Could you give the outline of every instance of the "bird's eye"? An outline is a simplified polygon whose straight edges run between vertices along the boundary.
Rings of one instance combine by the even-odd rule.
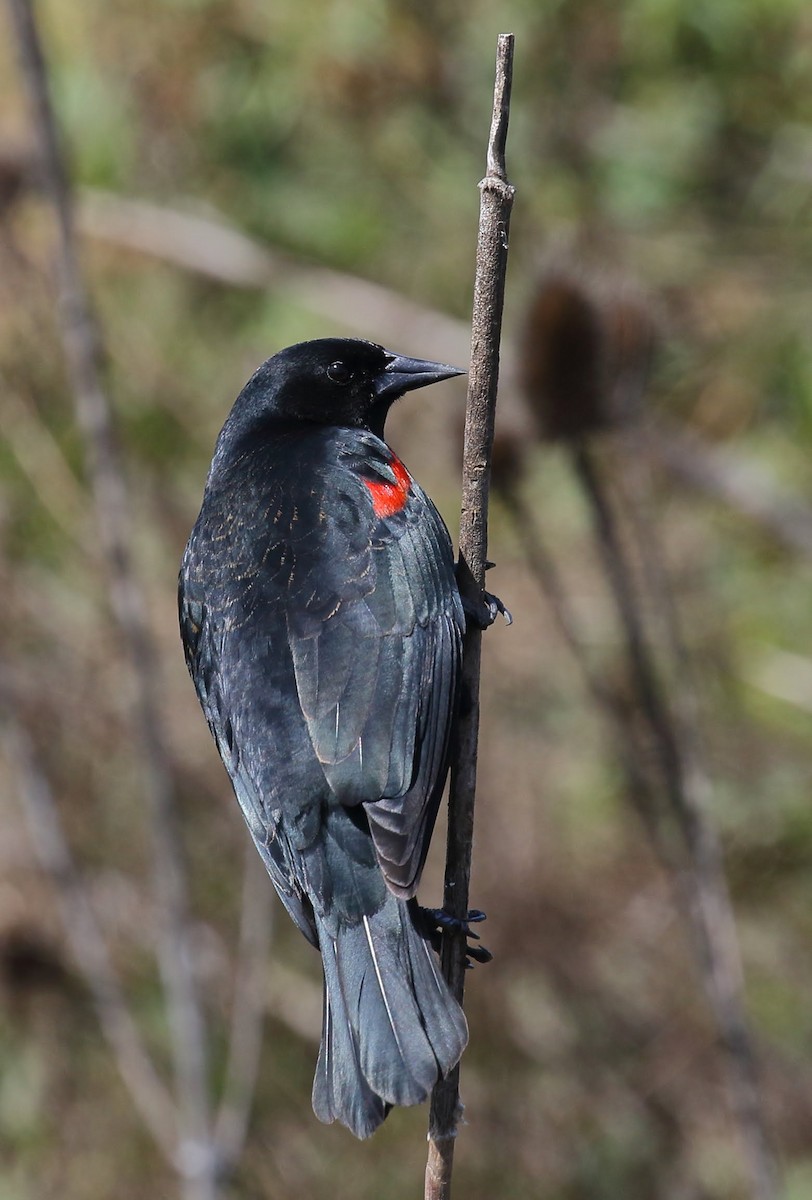
[[[336,361],[328,366],[327,370],[327,374],[331,381],[340,385],[345,385],[349,383],[353,377],[353,372],[346,364],[340,361]]]

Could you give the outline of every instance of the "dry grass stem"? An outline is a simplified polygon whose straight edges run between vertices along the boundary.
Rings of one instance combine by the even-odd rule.
[[[159,960],[167,998],[179,1105],[180,1141],[174,1157],[190,1200],[209,1200],[216,1195],[215,1164],[211,1144],[205,1031],[191,960],[186,881],[168,753],[164,744],[158,696],[157,657],[145,616],[146,608],[132,559],[129,498],[113,428],[112,409],[104,386],[104,356],[101,331],[92,308],[79,259],[72,192],[49,91],[48,76],[33,10],[29,0],[9,0],[21,67],[29,94],[40,152],[43,186],[58,227],[58,303],[63,346],[71,383],[77,423],[83,439],[86,465],[106,567],[109,601],[135,681],[134,731],[151,813],[156,890],[160,906]]]
[[[246,1140],[251,1109],[260,1066],[264,1017],[266,1008],[265,981],[271,939],[273,894],[267,872],[252,842],[246,838],[242,904],[238,954],[224,1090],[215,1125],[215,1139],[218,1163],[227,1168],[238,1162]]]
[[[12,702],[4,694],[2,738],[5,752],[14,773],[33,851],[40,866],[54,885],[59,913],[69,947],[95,1005],[101,1028],[111,1050],[117,1069],[145,1125],[168,1162],[173,1162],[177,1141],[177,1113],[175,1103],[157,1073],[127,1005],[104,936],[71,853],[48,780],[39,765],[30,737],[15,717]]]
[[[622,543],[614,510],[596,458],[584,441],[572,446],[573,465],[590,507],[598,550],[623,630],[629,674],[642,715],[651,734],[670,815],[681,839],[685,863],[675,878],[690,922],[700,973],[725,1054],[731,1107],[738,1126],[743,1152],[748,1165],[752,1200],[775,1200],[778,1194],[777,1169],[767,1132],[757,1066],[744,1004],[744,985],[736,923],[716,834],[704,812],[711,785],[700,755],[693,704],[682,701],[676,718],[662,690],[645,632],[635,580]],[[650,574],[665,588],[665,568],[654,549],[653,539],[646,538],[643,548]],[[674,613],[669,621],[671,650],[679,676],[683,673],[685,655]],[[639,534],[643,521],[635,522]]]

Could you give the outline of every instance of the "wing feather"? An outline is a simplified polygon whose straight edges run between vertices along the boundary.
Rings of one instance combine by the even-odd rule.
[[[297,629],[307,625],[296,613],[289,627],[297,685],[310,736],[328,783],[338,802],[349,807],[363,802],[381,869],[395,894],[410,897],[417,887],[445,781],[451,722],[455,706],[463,620],[457,589],[451,543],[441,518],[427,496],[414,483],[405,509],[389,518],[376,519],[363,480],[358,476],[354,510],[367,514],[367,554],[328,562],[331,575],[340,565],[346,576],[333,578],[334,591],[345,596],[306,638],[297,637]],[[379,442],[370,452],[389,454]],[[341,492],[346,498],[351,487],[344,481]]]

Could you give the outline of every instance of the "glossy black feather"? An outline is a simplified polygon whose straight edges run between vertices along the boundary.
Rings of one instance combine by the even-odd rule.
[[[457,696],[463,620],[449,536],[436,509],[376,434],[398,383],[419,369],[424,383],[452,372],[397,358],[369,343],[306,343],[270,360],[243,390],[218,440],[201,511],[184,554],[180,580],[181,629],[189,669],[248,826],[283,902],[305,936],[321,949],[325,973],[325,1022],[313,1104],[321,1119],[340,1119],[361,1137],[373,1131],[392,1104],[415,1104],[458,1059],[466,1041],[465,1021],[405,903],[417,890],[446,775],[450,727]],[[337,359],[350,366],[354,398],[329,378]]]

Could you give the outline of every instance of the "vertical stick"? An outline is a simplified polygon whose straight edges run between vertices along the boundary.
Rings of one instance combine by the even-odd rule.
[[[487,516],[491,458],[499,367],[499,349],[507,262],[509,224],[514,192],[506,177],[505,150],[508,126],[514,39],[511,33],[498,38],[493,111],[487,155],[487,174],[480,183],[481,199],[473,307],[471,359],[466,414],[459,549],[461,589],[478,601],[484,587],[487,547]],[[464,641],[460,713],[456,724],[452,757],[444,905],[447,912],[463,921],[467,918],[472,846],[478,739],[481,630],[469,625]],[[459,1098],[459,1065],[446,1078],[438,1082],[432,1094],[424,1200],[446,1200],[450,1197],[454,1142],[462,1109]],[[466,962],[466,937],[462,931],[445,930],[441,949],[443,972],[456,998],[462,1003]]]

